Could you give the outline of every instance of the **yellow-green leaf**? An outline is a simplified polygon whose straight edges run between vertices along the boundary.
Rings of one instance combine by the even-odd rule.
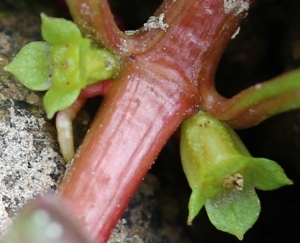
[[[52,118],[57,111],[62,110],[67,108],[75,102],[79,94],[81,89],[75,86],[75,87],[70,86],[70,87],[66,86],[64,87],[52,88],[48,90],[45,96],[44,97],[44,104],[48,119]]]
[[[67,19],[49,17],[44,14],[41,14],[42,22],[42,35],[45,41],[52,44],[61,43],[75,43],[81,40],[82,36],[80,31],[78,27],[71,21],[65,20]]]
[[[222,231],[227,232],[236,236],[242,241],[244,233],[256,222],[260,212],[260,203],[258,198],[253,187],[244,187],[244,190],[230,190],[226,193],[219,195],[214,198],[206,200],[205,207],[209,218],[212,224],[218,229]]]
[[[51,46],[44,42],[32,42],[23,47],[12,62],[5,67],[5,70],[11,73],[24,85],[29,89],[41,91],[49,89],[51,86],[51,69],[50,52]]]

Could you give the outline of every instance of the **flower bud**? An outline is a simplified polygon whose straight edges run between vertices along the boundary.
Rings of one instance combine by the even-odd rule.
[[[203,205],[205,205],[208,215],[212,223],[219,229],[236,235],[241,238],[246,230],[252,226],[258,217],[260,210],[260,204],[257,196],[255,192],[254,187],[264,190],[271,190],[291,183],[284,173],[281,167],[273,161],[260,158],[253,158],[237,135],[229,126],[210,115],[201,111],[186,121],[182,124],[180,149],[183,168],[192,192],[189,203],[189,210],[188,223],[190,223],[199,212]]]

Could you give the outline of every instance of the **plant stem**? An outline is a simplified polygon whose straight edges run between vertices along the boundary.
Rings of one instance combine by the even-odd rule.
[[[105,17],[109,12],[107,1],[85,0],[68,0],[69,4],[76,21],[80,24],[87,23],[83,28],[88,34],[93,35],[95,40],[118,53],[124,60],[124,68],[106,95],[105,100],[72,164],[69,168],[60,188],[60,193],[86,227],[90,237],[102,243],[106,242],[109,237],[111,231],[122,214],[128,202],[160,151],[168,139],[184,119],[200,108],[203,101],[200,96],[203,90],[210,89],[213,84],[213,76],[220,57],[228,41],[238,27],[240,20],[245,16],[244,11],[238,12],[239,6],[232,8],[229,12],[224,9],[224,0],[166,0],[156,14],[165,13],[165,21],[170,25],[166,32],[159,29],[152,29],[147,32],[128,37],[119,32],[111,22],[111,16],[104,22]],[[89,15],[82,14],[82,6],[89,6]],[[241,4],[250,1],[236,1]]]
[[[231,98],[226,100],[219,97],[218,99],[222,99],[222,105],[216,105],[215,102],[203,104],[204,108],[218,119],[226,121],[230,126],[236,129],[242,129],[254,126],[266,119],[279,113],[300,108],[300,69],[297,69],[283,74],[268,81],[254,85],[242,91]]]
[[[124,47],[126,43],[126,37],[118,28],[114,21],[114,17],[109,7],[107,0],[66,0],[74,20],[85,34],[92,37],[97,44],[101,45],[105,45],[109,50],[120,52]]]
[[[116,90],[109,94],[100,112],[95,119],[73,164],[61,186],[60,191],[73,208],[80,220],[86,223],[88,228],[88,233],[93,239],[97,238],[104,243],[126,207],[132,195],[151,166],[157,155],[167,140],[178,126],[183,118],[188,115],[187,111],[192,109],[196,101],[193,97],[187,97],[183,89],[173,84],[165,83],[163,77],[155,75],[143,82],[137,82],[146,75],[140,70],[126,80],[129,73],[124,73],[122,82],[115,85]]]

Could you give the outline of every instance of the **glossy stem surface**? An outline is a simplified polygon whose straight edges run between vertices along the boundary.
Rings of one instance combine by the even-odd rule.
[[[60,188],[64,198],[68,200],[77,216],[86,224],[87,230],[92,239],[98,238],[101,242],[105,242],[115,224],[122,214],[134,192],[149,169],[161,149],[187,113],[196,104],[192,97],[186,97],[183,90],[175,85],[169,85],[163,77],[155,75],[143,82],[137,82],[144,77],[144,72],[136,72],[132,74],[122,74],[129,80],[116,84],[117,100],[115,97],[116,93],[108,96],[100,112],[97,116],[82,145]]]
[[[233,8],[229,11],[224,8],[224,0],[166,0],[155,14],[165,13],[165,21],[169,26],[166,31],[159,29],[151,29],[147,32],[128,37],[118,31],[115,27],[110,16],[104,21],[105,16],[111,12],[106,12],[108,6],[106,0],[69,0],[68,2],[77,23],[90,25],[81,27],[90,35],[94,36],[94,40],[112,49],[122,57],[125,66],[106,95],[105,100],[64,179],[59,191],[84,225],[91,239],[103,243],[107,241],[112,230],[125,209],[132,196],[166,142],[184,119],[200,108],[203,101],[201,96],[205,89],[213,89],[213,77],[220,57],[228,41],[237,28],[241,19],[245,16],[244,11],[238,12],[239,6]],[[89,16],[82,12],[82,6],[89,6]],[[242,4],[249,1],[236,1]]]

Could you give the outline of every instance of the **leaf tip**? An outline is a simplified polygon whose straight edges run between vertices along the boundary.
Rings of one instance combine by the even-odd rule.
[[[11,73],[10,68],[10,64],[6,65],[3,69],[4,71],[9,72]]]
[[[41,20],[42,24],[41,29],[42,35],[45,41],[52,44],[63,43],[73,43],[80,42],[82,38],[82,35],[79,29],[76,25],[76,24],[71,21],[64,19],[60,18],[56,18],[50,17],[43,13],[41,13]]]
[[[192,222],[198,213],[196,215],[194,214],[189,210],[190,211],[188,215],[187,224],[188,226],[192,226],[194,224]]]
[[[46,14],[42,12],[40,15],[42,19],[47,17],[47,15]]]
[[[244,234],[240,234],[242,235],[236,235],[238,239],[238,240],[242,241],[244,236]]]
[[[3,70],[10,73],[14,75],[15,67],[14,68],[15,64],[15,57],[11,62],[4,67]]]
[[[188,226],[192,226],[193,225],[192,220],[191,222],[188,218],[187,224]]]

